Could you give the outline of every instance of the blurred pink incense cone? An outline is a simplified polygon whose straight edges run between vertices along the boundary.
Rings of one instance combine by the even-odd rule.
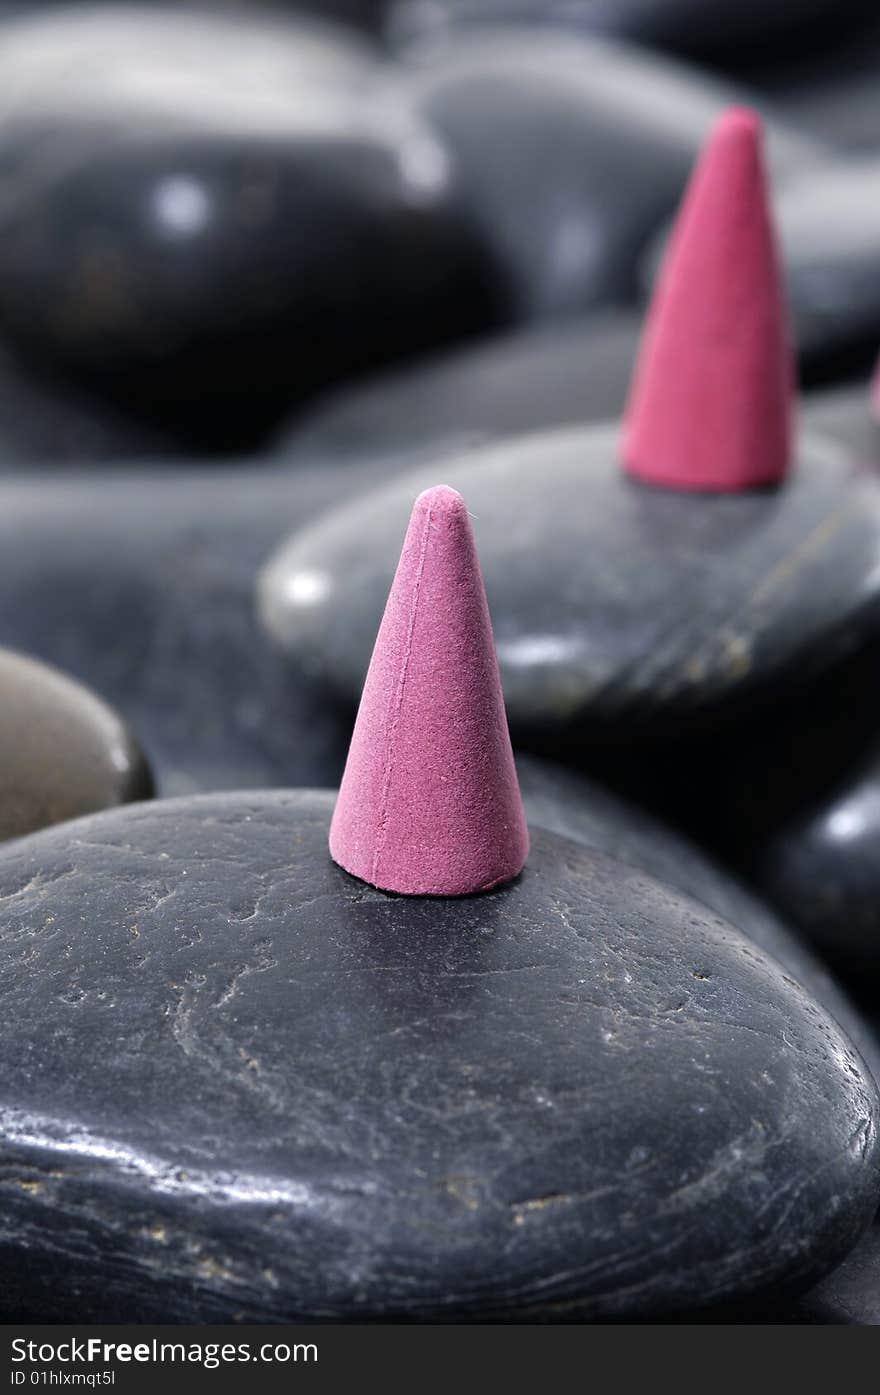
[[[720,116],[700,154],[673,229],[645,324],[625,418],[621,458],[629,471],[643,480],[672,488],[730,492],[781,481],[789,464],[794,371],[780,271],[761,150],[761,123],[755,112],[734,106]]]

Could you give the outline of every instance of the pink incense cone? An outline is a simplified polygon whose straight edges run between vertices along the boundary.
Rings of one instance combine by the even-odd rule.
[[[671,236],[646,321],[626,413],[621,455],[627,470],[643,480],[673,488],[729,492],[781,481],[789,464],[794,370],[776,246],[761,153],[761,125],[756,113],[734,106],[721,115],[699,157]]]
[[[870,409],[874,420],[880,423],[880,360],[878,360],[873,377],[870,392]]]
[[[528,852],[528,834],[513,760],[485,592],[465,504],[457,492],[442,485],[422,493],[416,501],[368,671],[330,832],[330,854],[350,873],[383,890],[413,895],[459,895],[481,891],[518,875]]]

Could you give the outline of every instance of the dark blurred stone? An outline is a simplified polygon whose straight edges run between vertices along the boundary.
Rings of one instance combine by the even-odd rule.
[[[725,779],[728,820],[720,841],[749,877],[799,931],[813,941],[842,972],[857,975],[854,987],[880,975],[880,751],[876,716],[880,693],[880,655],[875,648],[825,683],[788,720],[771,722],[751,740],[749,760],[733,767]]]
[[[738,723],[722,745],[710,735],[653,757],[650,771],[623,772],[622,783],[689,827],[695,836],[733,863],[804,937],[815,944],[859,992],[873,979],[874,992],[880,966],[880,747],[877,736],[877,711],[880,700],[880,655],[876,640],[812,684],[797,702],[764,707]],[[828,435],[845,447],[858,467],[875,476],[880,462],[880,433],[870,418],[866,385],[860,384],[836,391],[812,394],[805,399],[802,417],[809,431]]]
[[[0,840],[15,838],[58,822],[151,796],[152,780],[141,753],[120,718],[93,693],[61,672],[23,654],[0,648]]]
[[[215,437],[247,404],[262,421],[343,376],[446,342],[494,322],[493,291],[482,250],[458,206],[449,159],[433,133],[385,90],[380,71],[353,41],[297,20],[103,10],[44,17],[8,25],[0,45],[0,90],[15,89],[0,105],[0,328],[19,348],[153,411],[200,420]]]
[[[869,384],[863,380],[807,395],[801,403],[801,420],[806,430],[829,437],[845,447],[855,461],[868,466],[880,466],[880,425],[871,412]]]
[[[519,755],[517,769],[529,824],[577,841],[639,869],[700,901],[742,932],[773,957],[810,992],[840,1024],[861,1053],[876,1080],[880,1083],[880,1044],[875,1032],[818,958],[782,924],[776,915],[730,874],[676,832],[631,803],[624,802],[602,786],[561,767]]]
[[[838,1027],[772,960],[699,904],[583,846],[536,829],[528,867],[517,882],[481,896],[452,899],[391,897],[353,880],[330,861],[326,844],[332,792],[211,796],[93,817],[0,850],[0,918],[7,1011],[0,1017],[3,1315],[6,1320],[208,1321],[326,1318],[637,1317],[811,1282],[851,1249],[877,1204],[876,1092]],[[64,923],[64,936],[44,933],[48,916]]]
[[[828,357],[857,345],[865,345],[873,356],[880,341],[880,157],[838,161],[824,169],[792,179],[776,198],[776,209],[783,252],[787,286],[799,344],[810,357]]]
[[[785,1319],[790,1322],[820,1324],[849,1325],[880,1325],[880,1223],[876,1223],[848,1257],[828,1277],[793,1304]]]
[[[512,312],[519,321],[575,314],[596,305],[635,296],[638,258],[654,231],[673,213],[700,145],[717,111],[742,94],[688,69],[612,42],[498,29],[416,51],[411,57],[412,73],[402,84],[407,96],[444,137],[457,160],[463,192],[478,223],[506,271]],[[774,127],[769,142],[770,164],[778,178],[812,166],[822,150],[799,136]]]
[[[72,461],[107,461],[116,464],[140,458],[179,457],[188,444],[186,433],[163,429],[146,417],[126,411],[94,392],[90,393],[20,362],[0,344],[0,473],[17,472],[26,464],[62,464]]]
[[[252,611],[256,570],[287,531],[353,490],[382,478],[382,468],[270,470],[249,463],[248,469],[213,469],[197,462],[189,468],[147,470],[131,467],[123,474],[67,472],[53,476],[34,470],[25,477],[0,479],[0,641],[39,655],[90,684],[127,717],[142,740],[162,792],[338,782],[352,728],[349,715],[340,715],[264,640]]]
[[[503,436],[573,422],[615,419],[622,411],[641,327],[641,316],[623,311],[611,311],[568,322],[525,330],[494,338],[331,395],[294,423],[276,445],[279,455],[308,462],[344,460],[356,457],[389,456],[414,464],[422,455],[454,450]]]
[[[836,146],[851,150],[876,151],[880,145],[880,86],[876,80],[880,60],[880,20],[875,13],[868,26],[862,26],[853,34],[837,34],[833,44],[814,52],[781,54],[778,49],[756,54],[751,79],[785,120]]]
[[[642,741],[657,751],[682,734],[738,718],[751,706],[804,690],[817,672],[857,649],[877,630],[880,589],[880,484],[828,441],[805,440],[788,481],[781,489],[722,496],[691,494],[639,485],[623,472],[617,460],[617,428],[607,426],[542,433],[440,460],[346,504],[295,537],[271,560],[260,579],[260,605],[264,623],[300,666],[328,681],[353,701],[359,693],[413,500],[420,490],[441,481],[460,489],[471,511],[492,617],[511,727],[525,739],[561,746],[567,756],[615,743],[629,752]]]
[[[371,34],[377,34],[382,30],[389,0],[289,0],[296,9],[312,13],[324,18],[332,18]],[[275,3],[286,3],[288,0],[274,0]]]
[[[870,0],[732,0],[393,0],[389,20],[390,35],[399,44],[442,35],[452,30],[515,22],[559,30],[612,35],[722,65],[735,64],[750,56],[765,58],[769,50],[777,62],[804,47],[823,45],[824,55],[850,30],[859,30],[876,12]]]

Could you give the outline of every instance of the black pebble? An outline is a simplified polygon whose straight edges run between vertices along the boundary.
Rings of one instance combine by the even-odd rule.
[[[64,820],[151,796],[152,778],[141,753],[120,717],[93,693],[63,673],[27,655],[0,648],[0,840],[12,839]]]
[[[597,426],[541,433],[446,457],[340,507],[291,539],[264,570],[260,584],[261,613],[271,633],[296,659],[354,701],[361,687],[413,500],[422,489],[442,481],[460,490],[470,510],[487,589],[509,719],[523,739],[545,747],[555,741],[566,754],[614,742],[658,748],[675,736],[736,719],[751,706],[802,691],[818,670],[829,668],[876,633],[880,572],[880,484],[832,443],[815,437],[804,440],[788,481],[778,489],[712,496],[650,487],[631,480],[618,464],[618,427]]]
[[[415,50],[408,58],[412,71],[400,81],[406,96],[445,139],[456,160],[463,197],[507,276],[509,313],[519,321],[566,317],[597,305],[635,298],[639,257],[655,230],[674,212],[703,139],[719,110],[741,96],[723,84],[634,48],[560,33],[546,35],[513,29],[494,29]],[[821,145],[774,125],[768,143],[770,166],[777,177],[812,167],[822,155]]]
[[[695,902],[583,846],[535,829],[531,857],[519,881],[479,897],[446,900],[390,897],[356,882],[330,861],[325,841],[333,794],[259,793],[144,805],[62,826],[0,850],[0,934],[4,1012],[0,1013],[0,1186],[3,1192],[2,1299],[5,1320],[250,1320],[320,1318],[638,1317],[785,1287],[804,1288],[844,1257],[870,1219],[879,1197],[875,1090],[836,1024],[758,948]]]

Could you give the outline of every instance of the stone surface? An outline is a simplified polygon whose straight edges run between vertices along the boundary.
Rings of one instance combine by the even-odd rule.
[[[880,486],[827,442],[805,441],[783,490],[730,496],[687,494],[644,486],[626,477],[617,463],[617,429],[605,426],[533,435],[439,461],[331,513],[285,545],[261,574],[259,593],[264,623],[301,665],[356,701],[413,498],[425,487],[441,481],[461,490],[471,512],[484,575],[511,727],[523,737],[556,738],[575,731],[579,745],[667,740],[673,731],[738,715],[751,704],[805,686],[812,673],[863,642],[876,628],[880,534]]]
[[[632,1317],[810,1282],[849,1251],[877,1204],[876,1094],[838,1028],[769,958],[700,905],[583,846],[537,830],[531,859],[519,882],[479,897],[446,901],[389,897],[351,880],[325,851],[332,795],[275,792],[144,806],[71,824],[0,850],[0,929],[5,1010],[0,1017],[0,1134],[4,1319],[177,1321],[319,1317]]]
[[[765,58],[769,49],[777,62],[799,48],[817,45],[832,37],[836,46],[848,30],[857,30],[875,13],[870,0],[770,0],[736,0],[736,4],[717,0],[392,0],[388,24],[392,39],[400,45],[458,29],[514,22],[557,29],[615,36],[715,63],[735,65],[750,55]],[[827,56],[827,45],[820,50]]]
[[[637,868],[695,898],[744,933],[792,974],[837,1020],[860,1051],[876,1080],[880,1082],[880,1045],[875,1031],[818,958],[784,926],[776,914],[734,877],[674,830],[634,805],[620,799],[602,785],[556,765],[521,756],[516,761],[528,823],[579,842]]]
[[[563,424],[618,418],[624,405],[641,327],[641,316],[621,309],[499,336],[333,394],[291,424],[277,442],[277,453],[300,462],[336,461],[365,456],[390,457],[413,466],[421,457],[461,449],[504,436]]]
[[[728,840],[747,876],[782,910],[788,920],[845,973],[857,973],[856,987],[868,976],[880,976],[880,745],[876,733],[877,702],[880,697],[880,664],[873,650],[864,660],[846,666],[834,683],[827,682],[787,723],[775,722],[755,746],[752,761],[727,775],[731,809],[740,811],[737,834],[729,833]]]
[[[124,715],[143,742],[161,792],[179,794],[195,790],[339,782],[351,730],[351,716],[337,713],[264,639],[254,618],[253,589],[258,568],[287,531],[351,492],[383,477],[379,465],[288,471],[247,463],[247,469],[211,467],[197,462],[175,470],[128,467],[122,474],[69,469],[62,475],[35,470],[0,482],[0,642],[37,654],[92,686]]]
[[[153,783],[142,756],[121,719],[93,693],[59,671],[28,656],[0,648],[0,840],[15,838],[55,823],[151,796]]]
[[[260,420],[344,376],[444,342],[493,322],[491,281],[481,247],[458,205],[451,161],[433,133],[402,103],[386,93],[380,70],[352,43],[305,21],[99,9],[84,15],[43,16],[9,25],[0,48],[0,89],[13,88],[0,104],[3,239],[0,251],[0,329],[29,354],[172,418],[206,417],[215,437],[247,407]],[[82,60],[100,52],[101,65]]]
[[[789,296],[799,343],[810,348],[811,357],[830,356],[863,344],[873,354],[880,339],[880,157],[869,156],[836,161],[825,169],[793,178],[775,201]]]
[[[857,381],[810,394],[803,399],[801,416],[805,429],[813,433],[824,435],[840,444],[858,461],[872,467],[880,465],[880,424],[871,414],[869,386],[866,381]]]
[[[797,1301],[785,1315],[785,1321],[803,1323],[845,1325],[880,1325],[880,1224],[876,1223],[840,1266],[816,1287]]]
[[[875,15],[853,35],[837,35],[833,46],[813,53],[782,57],[778,51],[756,56],[756,63],[749,80],[772,101],[774,110],[792,124],[839,148],[854,150],[875,151],[880,144],[880,92],[875,78],[880,60],[880,19]]]
[[[64,464],[71,461],[108,461],[117,464],[123,460],[179,456],[187,443],[186,435],[163,429],[148,419],[126,412],[93,393],[86,393],[20,362],[0,344],[0,472],[19,472],[23,464]]]
[[[845,975],[851,975],[857,992],[880,968],[880,747],[876,734],[877,703],[880,698],[880,665],[873,645],[865,654],[856,656],[811,689],[810,698],[792,710],[766,713],[743,725],[723,759],[706,763],[706,751],[692,762],[712,772],[696,779],[692,803],[708,817],[693,821],[702,839],[707,837],[777,906],[789,922]],[[874,472],[880,464],[880,431],[870,416],[866,383],[810,395],[805,401],[803,416],[811,431],[826,433],[844,446],[855,460]]]
[[[476,220],[507,272],[511,313],[520,321],[571,315],[599,304],[632,297],[637,287],[637,259],[656,228],[674,211],[700,144],[714,116],[736,96],[729,87],[629,47],[564,35],[541,36],[517,30],[496,30],[425,49],[412,56],[412,73],[402,84],[407,96],[445,138],[457,160],[463,193]],[[817,146],[784,130],[772,128],[768,148],[771,170],[779,178],[817,162]]]

